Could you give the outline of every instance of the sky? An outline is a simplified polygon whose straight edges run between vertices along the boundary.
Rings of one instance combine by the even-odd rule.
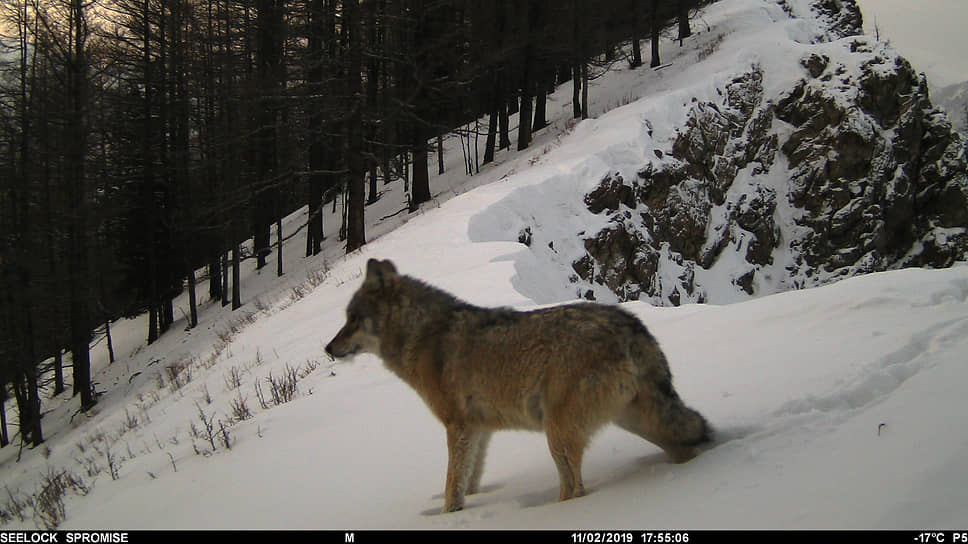
[[[926,74],[932,87],[936,89],[968,80],[968,33],[965,26],[968,21],[968,0],[857,0],[862,10],[866,32],[873,36],[875,32],[875,24],[882,40],[889,40],[892,46],[911,61],[916,68]]]

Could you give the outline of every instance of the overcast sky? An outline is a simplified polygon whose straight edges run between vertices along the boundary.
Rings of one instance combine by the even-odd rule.
[[[881,40],[889,40],[892,46],[911,61],[916,70],[923,72],[928,76],[930,85],[936,88],[968,80],[968,0],[856,0],[862,9],[866,33],[874,35],[875,22],[879,30]]]

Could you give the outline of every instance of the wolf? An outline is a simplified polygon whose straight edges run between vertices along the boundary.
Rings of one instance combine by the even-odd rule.
[[[478,492],[491,433],[504,429],[543,431],[559,474],[559,501],[584,495],[581,469],[583,454],[595,431],[612,422],[662,448],[676,462],[685,462],[699,453],[699,446],[711,439],[711,429],[704,417],[684,404],[674,388],[668,363],[656,340],[636,317],[614,306],[586,302],[525,311],[475,306],[414,278],[399,274],[392,261],[369,259],[363,283],[346,307],[346,323],[324,349],[333,358],[368,352],[381,358],[387,368],[412,387],[445,427],[448,454],[443,513],[463,509],[465,495]]]

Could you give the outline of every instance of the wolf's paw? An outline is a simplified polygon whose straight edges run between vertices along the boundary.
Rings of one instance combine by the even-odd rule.
[[[453,512],[462,511],[464,507],[462,504],[461,506],[451,507],[445,506],[442,508],[432,508],[421,511],[420,514],[424,516],[433,517],[443,514],[451,513]]]

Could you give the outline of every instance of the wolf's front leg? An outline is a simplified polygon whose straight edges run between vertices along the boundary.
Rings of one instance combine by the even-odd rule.
[[[467,484],[472,462],[472,451],[474,444],[473,431],[462,424],[446,425],[448,453],[448,465],[445,488],[445,500],[442,513],[457,511],[463,509],[465,486]]]

